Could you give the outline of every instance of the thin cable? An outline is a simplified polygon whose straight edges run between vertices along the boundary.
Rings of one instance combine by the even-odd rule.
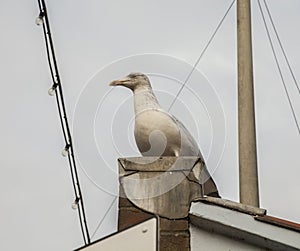
[[[117,196],[116,196],[111,203],[109,207],[106,211],[104,215],[98,224],[96,228],[91,237],[92,239],[102,224],[108,213],[111,209],[113,205],[117,198]]]
[[[278,41],[283,54],[285,58],[286,64],[287,62],[288,67],[299,93],[300,95],[300,89],[297,81],[290,64],[286,54],[283,46],[281,42],[281,40],[278,33],[274,22],[272,17],[268,6],[266,2],[266,0],[264,0],[264,4],[265,6],[270,20],[273,28],[274,30]]]
[[[288,101],[290,106],[295,123],[297,127],[298,132],[300,135],[300,129],[295,112],[286,86],[281,69],[279,63],[274,47],[270,34],[265,18],[260,2],[260,0],[257,0],[261,14],[263,19],[264,25],[265,26],[268,38],[276,63],[284,88]]]
[[[45,1],[43,0],[38,0],[39,10],[40,8],[40,14],[42,14],[44,19],[43,28],[46,45],[47,57],[49,65],[51,75],[55,89],[56,100],[59,113],[60,121],[66,145],[68,148],[68,158],[70,167],[71,175],[75,196],[76,200],[78,197],[79,201],[78,214],[79,216],[82,233],[85,244],[90,244],[90,238],[86,219],[84,207],[83,198],[81,191],[77,169],[75,160],[71,134],[67,116],[64,100],[62,87],[59,75],[52,39],[46,6]]]
[[[191,76],[201,59],[211,43],[219,29],[223,23],[229,12],[235,2],[235,0],[233,0],[216,28],[211,37],[204,48],[194,65],[192,69],[187,76],[183,84],[176,95],[168,109],[169,112],[170,110],[174,104],[181,92],[189,80]]]

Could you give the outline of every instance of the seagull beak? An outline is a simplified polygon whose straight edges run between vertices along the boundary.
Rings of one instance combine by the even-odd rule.
[[[132,80],[129,78],[125,78],[120,80],[115,80],[110,83],[109,86],[121,86],[125,84],[130,82]]]

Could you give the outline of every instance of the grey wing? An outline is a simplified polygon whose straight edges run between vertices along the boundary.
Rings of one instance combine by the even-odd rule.
[[[182,152],[181,156],[199,156],[202,160],[204,162],[204,160],[200,150],[194,138],[183,124],[183,123],[179,121],[176,117],[172,116],[174,120],[174,121],[178,126],[182,135]],[[203,194],[210,196],[216,197],[220,197],[218,191],[217,187],[214,181],[209,173],[205,164],[204,164],[203,169],[199,178],[199,181],[201,185],[202,183],[202,188]]]
[[[180,129],[181,135],[181,142],[182,140],[181,146],[182,150],[180,155],[183,156],[199,156],[202,158],[203,162],[204,160],[198,145],[193,137],[188,130],[181,121],[178,120],[175,116],[171,115],[171,116]]]

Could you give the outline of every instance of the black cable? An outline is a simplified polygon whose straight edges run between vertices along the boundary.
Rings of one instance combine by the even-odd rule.
[[[274,22],[272,17],[268,6],[266,2],[266,0],[264,0],[264,4],[265,6],[270,20],[273,28],[275,32],[276,36],[280,46],[286,62],[293,79],[297,89],[300,95],[300,89],[295,76],[292,69],[286,54],[280,38],[278,33]]]
[[[211,37],[204,48],[194,65],[191,71],[190,71],[183,84],[176,95],[168,109],[169,112],[170,110],[174,104],[179,95],[183,89],[190,78],[195,69],[200,61],[202,57],[211,43],[215,36],[222,24],[229,12],[235,2],[235,0],[233,0],[216,28]]]
[[[64,125],[62,115],[63,117],[62,112],[60,106],[59,98],[58,95],[56,87],[55,89],[55,93],[57,105],[58,109],[60,122],[62,126]],[[64,128],[62,128],[62,130],[64,138],[66,144],[68,144],[67,136]]]
[[[75,194],[75,203],[79,203],[80,200],[80,198],[76,191],[76,183],[74,174],[73,167],[70,156],[68,153],[68,159],[71,175],[71,176],[73,187]],[[83,236],[85,244],[87,244],[86,238],[84,234],[84,226],[83,228],[84,223],[82,217],[81,211],[81,207],[79,205],[78,210],[78,214],[80,225],[80,226]],[[78,200],[79,198],[79,201],[76,200]]]
[[[72,182],[76,200],[76,203],[78,203],[78,212],[80,223],[82,233],[85,244],[90,244],[90,239],[89,232],[86,218],[85,214],[83,198],[80,185],[74,154],[72,139],[65,106],[62,87],[58,70],[58,68],[54,50],[48,17],[45,1],[43,0],[38,0],[39,7],[41,16],[45,22],[43,22],[43,28],[46,46],[47,56],[49,66],[51,75],[53,82],[53,87],[55,91],[56,98],[60,121],[68,153],[68,157],[71,174]]]
[[[47,26],[46,28],[44,21],[43,23],[43,31],[45,39],[46,50],[48,63],[49,65],[51,76],[53,83],[55,83],[56,82],[54,77],[52,65],[50,58],[51,57],[50,54],[48,46],[47,33]],[[40,1],[38,1],[40,11],[40,15],[43,15],[44,11],[41,5]]]
[[[279,63],[275,50],[271,37],[267,24],[265,18],[260,2],[260,0],[257,0],[259,7],[263,20],[264,25],[267,33],[268,39],[269,40],[273,55],[274,55],[275,60],[284,88],[289,104],[292,112],[292,114],[298,130],[299,135],[300,133],[300,129],[295,112],[292,104],[291,99],[289,95],[288,90],[285,83],[281,69]]]
[[[71,159],[70,154],[68,154],[68,160],[71,174],[71,178],[75,195],[76,201],[79,197],[80,200],[80,195],[77,191],[76,186],[76,177],[74,174],[74,168],[72,164],[72,160]],[[69,147],[69,143],[66,134],[63,121],[61,108],[60,105],[60,100],[58,96],[57,89],[55,89],[55,92],[57,104],[59,115],[60,121],[63,128],[62,129],[65,141],[67,147]],[[81,207],[78,207],[78,214],[79,218],[80,226],[82,233],[84,233],[84,229],[83,227],[84,223],[82,217]],[[84,242],[85,240],[85,244],[87,243],[85,239]],[[78,200],[77,204],[79,202]],[[85,238],[85,236],[83,237]]]
[[[82,211],[82,217],[83,223],[85,227],[87,242],[89,245],[90,243],[90,237],[87,222],[84,205],[83,197],[80,186],[78,174],[76,166],[75,161],[74,151],[72,143],[70,145],[70,153],[73,165],[74,165],[74,172],[76,179],[76,184],[78,188],[79,199],[80,197],[79,203],[81,207],[79,207],[79,214],[80,212],[80,208]]]

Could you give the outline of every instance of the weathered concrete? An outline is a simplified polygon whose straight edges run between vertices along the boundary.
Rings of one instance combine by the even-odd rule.
[[[237,14],[238,52],[238,105],[239,151],[239,171],[240,193],[240,202],[252,206],[259,207],[259,195],[258,186],[257,165],[256,142],[255,122],[254,101],[253,78],[252,53],[251,34],[251,23],[250,0],[237,0]]]
[[[172,219],[180,219],[188,216],[191,201],[193,201],[202,197],[202,189],[199,182],[203,165],[199,157],[166,157],[160,158],[150,157],[134,158],[120,159],[119,164],[120,184],[122,193],[119,194],[130,200],[134,205],[143,210],[162,217]]]
[[[144,157],[140,158],[133,158],[119,159],[120,191],[118,228],[122,230],[154,216],[159,217],[159,242],[160,250],[185,251],[190,250],[189,213],[190,205],[192,201],[202,198],[202,189],[199,182],[203,168],[203,164],[199,157],[182,157],[178,158],[174,157]]]

